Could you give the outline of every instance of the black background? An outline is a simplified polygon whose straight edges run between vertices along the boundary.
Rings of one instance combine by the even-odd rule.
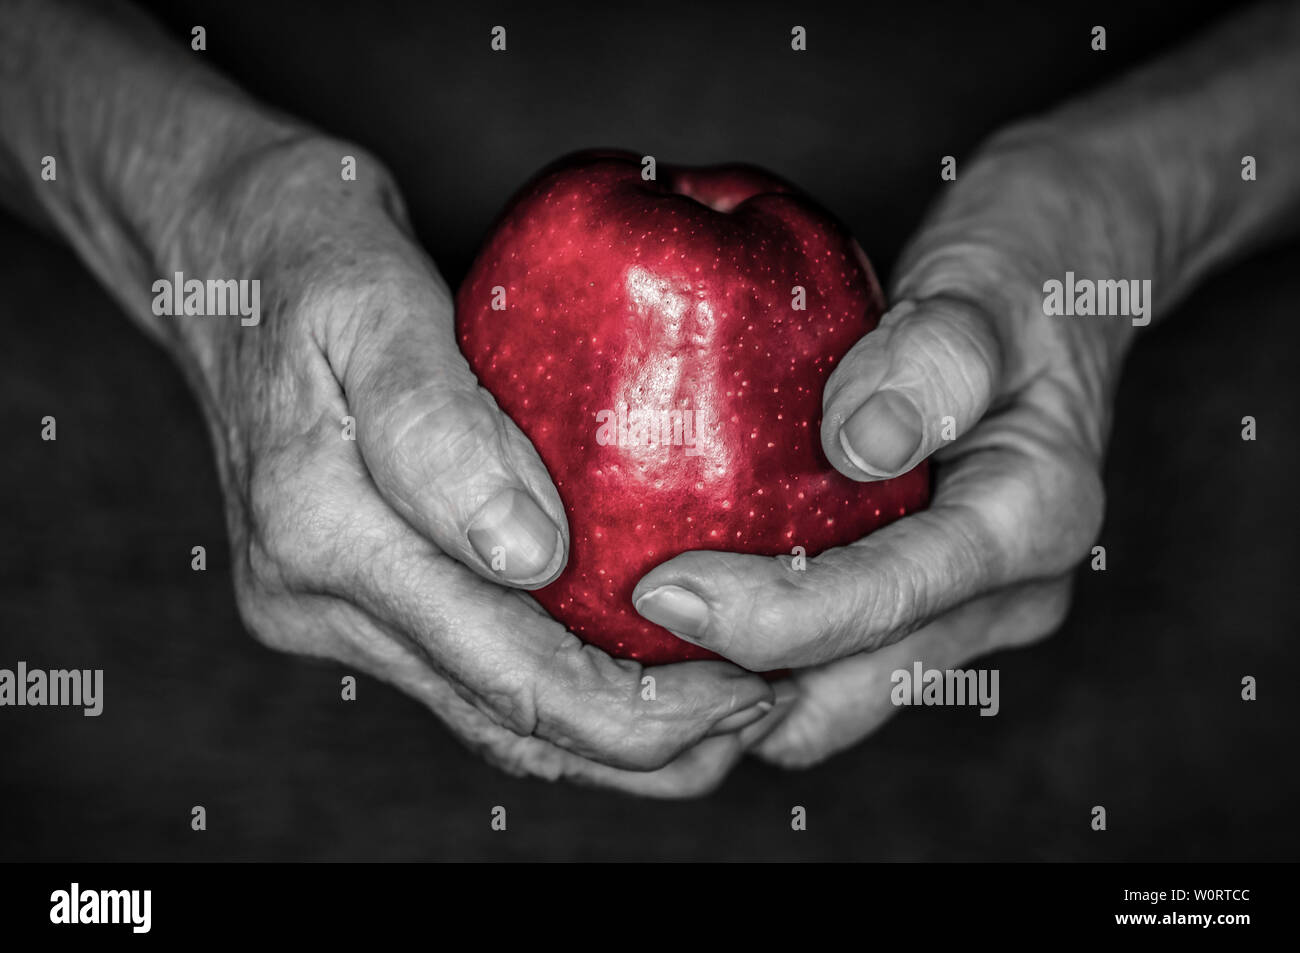
[[[859,747],[803,774],[747,762],[709,799],[667,804],[505,776],[468,753],[416,702],[363,677],[357,703],[339,701],[339,668],[274,654],[251,641],[238,621],[227,570],[221,500],[204,427],[177,371],[124,319],[70,253],[8,219],[0,219],[0,433],[0,666],[105,668],[106,708],[98,719],[74,709],[0,709],[0,859],[1276,859],[1296,857],[1296,570],[1300,565],[1292,429],[1300,409],[1292,373],[1300,250],[1294,243],[1229,270],[1200,289],[1159,329],[1142,334],[1121,387],[1108,473],[1107,573],[1080,572],[1074,611],[1055,639],[1000,657],[1002,714],[983,720],[971,709],[909,710]],[[964,156],[996,126],[1102,81],[1170,46],[1213,18],[1215,4],[857,4],[843,10],[774,3],[545,9],[535,4],[476,4],[456,13],[436,3],[152,3],[180,43],[204,24],[210,61],[266,101],[373,149],[397,173],[422,240],[455,286],[500,204],[536,167],[573,148],[607,144],[655,154],[663,162],[755,161],[801,184],[848,223],[884,275],[938,188],[940,156]],[[509,53],[489,52],[489,29],[508,26]],[[808,27],[809,52],[789,52],[789,27]],[[209,547],[209,572],[190,572],[190,547]],[[509,832],[489,830],[492,806],[509,808]],[[1259,701],[1240,701],[1240,679],[1259,677]],[[43,415],[58,417],[58,442],[38,439]],[[1089,50],[1092,25],[1108,27],[1108,51]],[[1109,831],[1090,830],[1090,808],[1107,806]],[[808,808],[808,831],[789,830],[793,804]],[[209,830],[190,831],[193,804],[207,806]],[[1257,442],[1239,439],[1244,414],[1259,418]]]

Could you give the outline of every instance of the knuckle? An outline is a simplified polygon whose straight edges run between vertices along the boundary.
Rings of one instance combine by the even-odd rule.
[[[902,639],[936,611],[935,591],[928,582],[935,568],[928,569],[901,548],[891,548],[858,578],[846,578],[837,588],[844,596],[824,603],[825,609],[842,604],[850,608],[839,612],[828,622],[823,643],[826,647],[825,659],[836,658],[859,651],[875,651]],[[954,570],[945,574],[945,581],[954,586],[961,581]],[[955,545],[964,545],[962,534],[954,533]]]
[[[290,652],[295,650],[297,642],[277,611],[274,598],[257,582],[246,577],[236,580],[235,590],[238,613],[245,627],[254,640],[266,647],[277,651]]]
[[[820,615],[810,617],[801,610],[808,605],[808,594],[796,580],[779,577],[766,580],[761,590],[753,591],[749,585],[742,585],[734,591],[748,593],[741,612],[725,626],[717,626],[721,631],[711,634],[707,647],[744,668],[755,670],[774,665],[779,666],[788,661],[789,654],[798,651],[800,643],[807,640],[810,629],[815,634],[824,628],[815,621]],[[811,602],[820,611],[822,604],[816,599]]]
[[[1054,577],[1067,571],[1087,553],[1099,530],[1103,507],[1102,485],[1094,468],[1055,447],[1033,448],[1016,456],[1013,463],[1000,465],[977,503],[969,499],[947,504],[960,510],[962,557],[985,568],[985,575],[991,583],[1005,584],[1033,577]]]
[[[492,673],[487,679],[465,689],[466,695],[495,722],[519,736],[540,738],[562,749],[583,751],[602,747],[623,737],[626,727],[625,720],[618,716],[618,706],[609,703],[617,695],[610,686],[611,678],[600,663],[601,652],[586,645],[571,632],[563,631],[545,655],[518,660],[516,664],[483,667]],[[599,717],[582,717],[584,712],[599,712]],[[615,661],[604,656],[612,666]]]
[[[805,770],[816,766],[826,759],[829,753],[825,747],[825,739],[828,727],[826,720],[819,710],[811,706],[805,706],[805,710],[798,713],[797,719],[794,715],[779,729],[779,735],[766,742],[761,749],[762,758],[786,770]]]
[[[477,478],[483,471],[497,468],[496,452],[499,445],[497,419],[490,407],[473,391],[439,386],[428,390],[413,392],[392,411],[386,423],[379,452],[386,456],[388,465],[397,472],[419,472],[428,474],[441,486],[452,486]]]
[[[1041,574],[1054,575],[1068,571],[1086,557],[1100,534],[1105,512],[1105,492],[1103,480],[1094,466],[1073,454],[1055,457],[1046,472],[1040,475],[1037,488],[1042,512],[1059,514],[1056,519],[1045,520],[1048,531],[1041,536],[1035,562]]]
[[[640,695],[641,665],[627,660],[616,660],[568,633],[549,659],[547,677],[535,685],[534,706],[538,732],[560,746],[610,766],[639,771],[654,770],[668,763],[679,751],[663,721],[647,711]]]
[[[453,684],[458,694],[491,719],[494,723],[521,738],[527,739],[539,734],[536,696],[538,691],[534,675],[517,666],[506,666],[497,670],[490,680],[469,686],[453,678]]]
[[[933,412],[951,413],[963,424],[968,423],[987,401],[998,375],[998,358],[988,330],[974,318],[964,318],[957,312],[937,319],[905,324],[909,344],[901,353],[906,355],[904,365],[911,381],[920,392],[932,394]]]
[[[1068,616],[1072,598],[1072,587],[1068,581],[1050,588],[1040,604],[1037,625],[1041,638],[1050,635],[1060,628]]]
[[[247,561],[254,578],[269,589],[324,588],[337,571],[340,561],[340,548],[347,535],[340,532],[347,518],[338,500],[298,474],[301,465],[295,460],[284,461],[273,457],[257,466],[250,482],[250,506],[252,525],[247,548]]]
[[[1022,486],[1014,484],[1005,488],[1006,492],[995,504],[984,509],[968,503],[956,504],[963,517],[955,522],[949,566],[950,583],[958,586],[965,580],[980,578],[993,583],[1005,582],[1014,575],[1017,564],[1014,541],[1023,531],[1021,522],[1025,496]],[[970,567],[980,567],[980,574],[970,572]],[[974,593],[968,590],[961,593],[968,596]]]
[[[867,650],[874,651],[891,644],[906,636],[915,626],[918,619],[928,617],[931,611],[926,603],[927,591],[924,582],[924,572],[911,561],[900,559],[890,570],[874,573],[868,588],[868,601],[857,627],[842,626],[839,636],[843,650],[838,654],[844,654],[861,635],[860,627],[869,628],[870,636]]]
[[[511,711],[514,729],[540,737],[559,748],[612,767],[641,772],[657,770],[675,759],[684,745],[671,729],[673,720],[656,717],[640,699],[640,664],[626,660],[616,660],[567,632],[546,661],[541,677],[519,680],[511,694],[517,700]]]
[[[638,719],[619,737],[603,739],[607,742],[587,756],[613,767],[634,772],[649,772],[658,770],[670,764],[683,750],[684,745],[670,738],[660,725],[652,719],[643,716]]]
[[[1068,578],[1035,587],[1026,595],[1021,597],[1010,618],[1001,626],[995,643],[997,648],[1021,647],[1033,644],[1047,638],[1058,630],[1067,618],[1071,602],[1072,587]]]
[[[281,571],[281,564],[276,554],[272,552],[264,542],[264,533],[256,529],[246,538],[244,562],[246,566],[250,584],[266,590],[285,590],[286,586]]]
[[[572,769],[571,760],[565,752],[537,742],[534,738],[515,736],[495,738],[491,742],[478,747],[479,754],[495,767],[515,777],[530,777],[553,782],[568,776]]]
[[[893,549],[868,569],[857,561],[832,561],[819,557],[811,562],[810,571],[794,582],[782,580],[751,601],[744,631],[755,643],[749,652],[728,654],[730,658],[752,670],[802,666],[820,663],[863,651],[873,651],[899,639],[916,626],[914,619],[928,615],[925,574],[919,564]]]
[[[1076,562],[1085,557],[1100,534],[1104,520],[1106,496],[1104,482],[1100,474],[1093,467],[1087,467],[1078,472],[1077,496],[1078,502],[1076,511],[1079,515],[1079,525],[1072,542]]]

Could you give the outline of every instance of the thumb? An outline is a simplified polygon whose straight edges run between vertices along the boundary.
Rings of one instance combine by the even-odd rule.
[[[859,481],[887,479],[911,469],[945,443],[965,434],[985,413],[1000,382],[1002,362],[998,339],[989,319],[980,309],[961,299],[947,296],[899,302],[883,317],[878,328],[858,341],[829,378],[824,392],[821,437],[826,456],[839,471]]]
[[[386,283],[367,313],[357,316],[340,376],[357,423],[356,436],[365,463],[380,493],[415,529],[447,553],[490,580],[527,589],[537,589],[556,579],[567,561],[568,530],[561,500],[532,444],[479,385],[454,341],[454,304],[437,276],[414,275]]]

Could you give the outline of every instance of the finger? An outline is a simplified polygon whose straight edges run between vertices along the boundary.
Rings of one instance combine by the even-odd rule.
[[[750,744],[758,757],[787,768],[807,767],[857,743],[898,711],[892,697],[896,672],[911,672],[918,661],[924,669],[951,670],[994,650],[1028,644],[1055,631],[1065,618],[1069,605],[1070,583],[1068,577],[1009,589],[967,603],[905,638],[875,653],[864,653],[794,674],[798,697],[788,716]],[[762,731],[764,723],[760,722],[751,730]]]
[[[583,643],[547,615],[528,595],[484,580],[419,536],[374,491],[358,453],[313,444],[255,482],[275,488],[256,503],[261,542],[248,546],[247,569],[260,586],[278,593],[332,596],[363,609],[422,653],[427,664],[474,706],[516,734],[534,735],[598,761],[637,770],[657,769],[716,730],[732,729],[734,715],[771,700],[771,690],[764,680],[723,661],[695,662],[647,669],[633,662],[617,660]]]
[[[360,518],[389,541],[382,549],[356,558],[340,591],[350,594],[376,618],[415,641],[436,669],[460,689],[461,695],[516,734],[537,736],[596,761],[634,770],[657,769],[713,732],[733,729],[738,714],[759,708],[739,720],[761,716],[761,704],[771,701],[771,690],[764,680],[723,661],[693,662],[647,668],[629,660],[617,660],[578,639],[521,593],[506,591],[471,574],[398,525],[385,531],[384,520],[395,520],[376,499],[375,511]]]
[[[460,740],[503,770],[550,780],[564,779],[646,797],[669,798],[698,797],[717,787],[743,754],[739,733],[705,740],[654,771],[623,770],[595,762],[536,737],[523,737],[501,726],[459,696],[449,683],[435,672],[417,649],[360,609],[328,596],[329,601],[328,618],[333,635],[331,652],[337,660],[395,686],[429,708],[455,730]]]
[[[557,578],[567,560],[568,526],[560,499],[534,447],[477,382],[455,343],[452,302],[437,277],[412,267],[382,282],[382,294],[354,317],[355,329],[338,348],[347,352],[334,363],[356,421],[356,440],[378,490],[416,530],[480,575],[510,585],[534,590]]]
[[[846,355],[827,382],[823,399],[822,445],[831,463],[844,474],[859,481],[886,479],[907,471],[955,436],[965,434],[983,416],[991,401],[1001,375],[1000,349],[990,321],[980,310],[956,297],[933,297],[920,302],[906,301],[896,304],[882,319],[877,329],[864,336]]]
[[[688,750],[661,768],[646,772],[621,770],[587,760],[576,760],[566,766],[565,778],[587,785],[608,788],[639,796],[663,799],[684,799],[704,796],[715,790],[745,753],[738,734],[706,739]]]
[[[773,708],[760,719],[739,732],[740,746],[747,751],[755,747],[789,717],[799,698],[800,692],[797,682],[792,678],[785,678],[773,684],[774,698]]]
[[[632,597],[640,614],[688,640],[752,670],[804,667],[875,649],[897,640],[946,610],[995,588],[1065,572],[1084,555],[1099,529],[1102,512],[1101,482],[1085,452],[1061,441],[1059,425],[1026,403],[984,420],[958,456],[941,469],[932,508],[905,517],[851,545],[826,551],[795,572],[792,559],[699,551],[685,553],[655,568],[638,582]]]

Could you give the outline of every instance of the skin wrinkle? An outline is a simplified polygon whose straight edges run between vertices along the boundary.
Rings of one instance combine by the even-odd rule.
[[[904,637],[908,633],[910,620],[905,613],[908,607],[916,604],[924,587],[920,579],[925,571],[910,554],[894,551],[886,553],[888,569],[876,569],[875,575],[879,581],[859,590],[858,603],[863,607],[859,617],[867,619],[864,641],[860,647],[867,651],[874,651],[891,641]],[[850,620],[841,615],[834,631],[836,650],[820,661],[827,661],[859,647],[853,640],[856,631]]]
[[[473,695],[449,678],[436,693],[431,690],[422,693],[422,698],[432,709],[462,727],[459,739],[471,749],[504,770],[517,775],[540,772],[546,779],[554,780],[561,776],[562,753],[543,742],[532,743],[534,739],[512,735],[507,736],[503,744],[500,727],[471,701]],[[390,680],[392,669],[378,668],[362,659],[358,664],[383,680]],[[427,684],[440,685],[436,679],[424,679]],[[581,764],[564,770],[583,770]],[[372,622],[382,630],[388,629],[376,621]],[[413,646],[428,661],[427,654]],[[396,638],[392,630],[388,630],[391,637]]]
[[[381,532],[373,532],[367,520],[353,514],[349,520],[346,516],[334,535],[339,547],[334,553],[343,556],[343,540],[353,540],[357,555],[351,573],[342,572],[337,585],[330,591],[339,598],[346,598],[349,586],[364,585],[365,576],[372,572],[386,547],[386,541]],[[329,447],[327,441],[335,436],[335,420],[341,420],[347,408],[341,385],[331,372],[323,354],[317,356],[321,360],[311,365],[315,370],[315,385],[321,398],[317,400],[318,416],[312,435],[322,447]],[[363,484],[373,487],[367,470],[355,452],[346,452],[347,461],[335,459],[338,454],[320,453],[326,465],[344,466],[343,477],[350,476]],[[370,553],[361,553],[357,541],[370,543]],[[343,525],[351,528],[351,533],[342,532]]]
[[[926,252],[919,252],[910,278],[900,284],[897,294],[914,301],[956,301],[984,314],[984,309],[975,304],[969,293],[958,289],[971,287],[970,274],[977,270],[992,276],[990,285],[1008,285],[1012,283],[999,276],[998,259],[990,259],[990,250],[987,246],[960,242],[944,242],[941,246]],[[1016,336],[1008,333],[1005,320],[993,320],[989,327],[998,343],[1000,375],[992,394],[999,400],[1018,389],[1018,381],[1028,373],[1023,368],[1022,349]],[[993,317],[1013,315],[1016,311],[1009,306],[1003,306],[993,312],[987,312]],[[975,270],[974,263],[981,261],[984,267]]]
[[[873,651],[908,634],[915,619],[909,613],[929,591],[925,581],[929,573],[923,560],[917,558],[897,537],[892,543],[881,543],[878,552],[866,542],[862,546],[861,553],[872,553],[869,583],[856,588],[861,610],[853,614],[868,620],[865,650]],[[845,618],[840,616],[841,640],[852,633],[852,628],[844,626]],[[860,544],[850,544],[849,550],[856,548]]]
[[[1005,522],[1021,527],[1026,513],[1068,513],[1071,518],[1063,527],[1050,521],[1041,526],[1038,535],[1019,538],[1013,533],[993,534],[1001,539],[1018,539],[1019,554],[1009,558],[1004,578],[1036,571],[1059,572],[1076,564],[1091,544],[1100,525],[1099,506],[1095,505],[1097,493],[1082,491],[1078,482],[1078,468],[1061,465],[1054,454],[1044,455],[1036,438],[1032,436],[1010,448],[1010,453],[1024,462],[1014,467],[1000,466],[997,479],[1004,481],[1016,474],[1023,477],[1019,491],[1011,490],[1013,497],[1019,495],[1021,503],[1010,507],[1012,514]],[[1047,479],[1048,489],[1043,486],[1044,467],[1050,467],[1050,472],[1065,474],[1061,480]],[[990,505],[987,498],[978,505],[985,509]],[[990,452],[997,452],[991,445],[980,449]],[[1057,556],[1055,561],[1044,563],[1047,556]],[[1099,476],[1091,479],[1099,485]],[[1073,501],[1068,507],[1064,501]]]
[[[553,648],[541,661],[541,667],[550,677],[537,682],[533,681],[525,671],[520,677],[522,695],[529,700],[530,719],[527,730],[519,733],[534,735],[545,723],[551,730],[547,732],[548,737],[564,739],[556,742],[566,746],[577,744],[578,740],[566,712],[566,702],[572,703],[572,692],[574,684],[597,685],[599,694],[614,696],[620,706],[626,702],[626,691],[619,691],[616,683],[611,683],[609,671],[599,669],[585,652],[583,642],[571,633],[566,632],[557,639]],[[564,697],[557,703],[548,703],[546,699],[547,689],[560,692]],[[596,680],[571,677],[576,667],[597,676]],[[627,714],[616,709],[618,722]]]
[[[464,486],[448,485],[448,476],[465,475],[478,483],[484,473],[496,469],[488,463],[498,456],[483,450],[484,434],[491,431],[493,445],[498,442],[496,425],[476,395],[447,389],[441,381],[431,381],[401,396],[384,417],[375,440],[368,442],[379,459],[385,459],[383,470],[394,473],[430,473],[424,490],[440,500],[433,512],[456,514]],[[434,464],[416,452],[409,437],[415,432],[434,434],[439,451]],[[417,507],[406,497],[406,488],[393,488],[397,504],[411,523],[418,524],[427,507]],[[486,503],[489,495],[484,491],[474,493],[466,500],[470,505]],[[453,521],[436,527],[449,535],[459,532],[459,526]],[[414,415],[405,409],[412,406],[420,408]]]
[[[471,685],[464,674],[445,662],[425,644],[425,639],[421,637],[414,640],[433,669],[447,681],[457,696],[477,713],[487,719],[491,724],[523,739],[527,737],[511,730],[503,711],[510,712],[515,700],[503,689]],[[499,673],[502,678],[509,677],[511,673],[507,671]],[[504,703],[497,701],[498,697],[504,697]]]
[[[537,678],[527,659],[530,646],[562,634],[560,626],[436,551],[379,502],[355,447],[334,446],[356,460],[330,454],[339,416],[359,397],[341,387],[357,337],[358,289],[387,317],[406,322],[419,306],[450,308],[450,297],[426,256],[403,240],[393,221],[402,206],[391,190],[370,190],[363,182],[345,189],[335,178],[342,151],[371,162],[363,150],[309,133],[255,107],[221,80],[167,83],[169,64],[198,62],[186,52],[139,55],[167,41],[134,13],[88,42],[79,34],[61,59],[30,37],[16,41],[39,62],[37,89],[54,91],[60,118],[54,122],[2,88],[4,155],[17,154],[25,170],[33,142],[56,142],[75,189],[39,190],[52,206],[37,213],[60,227],[114,293],[145,286],[160,262],[192,277],[246,276],[267,281],[263,324],[254,335],[222,322],[159,322],[136,300],[123,302],[136,322],[159,338],[177,358],[205,410],[224,489],[240,615],[265,643],[299,652],[365,660],[365,670],[422,693],[471,747],[485,748],[516,772],[584,776],[625,790],[645,785],[665,794],[711,787],[735,760],[738,745],[708,745],[656,779],[637,777],[562,752],[557,746],[501,730],[461,695],[490,708],[514,702],[500,695],[502,671]],[[738,699],[760,687],[753,677],[717,679],[660,675],[660,689],[692,710],[705,710],[705,699]],[[567,675],[575,702],[608,693],[577,679],[610,676],[626,669],[584,653],[585,664]],[[110,104],[86,94],[89,71],[64,70],[64,62],[100,63],[120,86]],[[328,602],[319,590],[343,591],[346,561],[366,562],[359,585],[399,587],[402,591],[348,592],[348,604]],[[366,609],[393,615],[395,604],[403,611],[393,628],[402,641],[367,636]],[[654,744],[676,745],[704,730],[677,719]],[[514,433],[495,424],[498,453],[518,455],[524,446]],[[598,708],[574,709],[602,739],[610,724]],[[37,4],[31,16],[56,26],[72,21],[55,8]],[[276,597],[252,573],[266,579],[289,573],[293,587]],[[399,294],[376,287],[375,264],[398,279]],[[433,351],[455,354],[450,333]],[[114,63],[128,63],[131,76],[113,75]],[[339,483],[361,475],[349,492]],[[0,43],[14,42],[5,23]],[[390,543],[368,560],[387,533]],[[100,113],[82,114],[93,99]]]
[[[965,411],[978,409],[985,401],[985,396],[991,393],[999,376],[993,366],[994,356],[984,344],[985,337],[975,333],[973,328],[963,322],[948,320],[943,325],[943,334],[936,328],[922,326],[916,333],[920,337],[919,341],[910,342],[909,355],[925,353],[925,362],[916,362],[921,380],[928,380],[942,392],[942,403],[933,409],[941,411],[949,409],[963,411],[962,416],[973,416]],[[935,368],[942,368],[954,373],[939,376],[925,373]]]
[[[718,627],[726,636],[717,652],[751,670],[766,668],[774,650],[791,630],[802,631],[807,622],[807,613],[821,607],[820,600],[815,601],[813,610],[806,607],[807,593],[801,593],[799,583],[783,579],[777,581],[775,590],[768,585],[760,592],[753,592],[753,582],[740,572],[735,572],[736,583],[728,591],[740,594],[744,608],[740,624],[726,622]],[[757,639],[749,634],[762,633]],[[706,640],[705,645],[712,649],[713,645]],[[734,606],[735,599],[727,601]]]
[[[789,584],[801,590],[799,601],[789,600],[794,618],[785,623],[786,627],[796,629],[800,645],[819,639],[823,633],[828,641],[842,642],[846,629],[859,621],[872,618],[877,602],[869,597],[880,588],[870,584],[859,585],[862,567],[848,552],[856,543],[827,551],[809,562],[809,571],[800,574],[801,578]],[[769,654],[763,661],[784,664],[784,657],[771,654],[774,649],[779,650],[781,630],[776,630],[778,638],[773,645],[766,647]],[[779,606],[786,602],[783,597],[768,595],[765,587],[765,598]],[[838,604],[831,594],[842,594],[843,601]],[[812,619],[820,619],[820,624],[811,624]],[[870,568],[867,572],[879,572]]]
[[[632,770],[652,770],[667,764],[676,752],[657,730],[665,714],[656,708],[649,722],[637,702],[643,668],[638,664],[625,665],[592,650],[570,633],[566,633],[549,656],[544,667],[553,674],[560,673],[562,678],[545,680],[545,684],[568,686],[575,683],[601,686],[599,692],[608,697],[604,708],[613,716],[594,726],[573,720],[570,710],[572,699],[556,704],[547,704],[538,691],[538,683],[533,683],[533,708],[538,722],[531,733],[536,733],[544,719],[551,729],[547,733],[551,738],[558,734],[564,747],[579,747],[586,751],[606,749],[621,741],[622,750],[617,766]],[[575,665],[595,674],[597,678],[571,679],[567,675]]]
[[[811,601],[811,607],[804,612],[800,612],[800,620],[804,626],[808,625],[807,619],[811,618],[817,621],[811,627],[814,632],[835,633],[843,627],[844,623],[840,622],[832,610],[828,600],[818,597],[817,593],[805,593],[805,602]],[[853,612],[850,608],[848,615],[852,618]],[[807,599],[808,595],[814,596],[811,600]]]
[[[885,653],[896,652],[904,645],[915,645],[912,657],[923,658],[930,667],[942,668],[955,667],[993,647],[1017,646],[1043,638],[1053,626],[1050,613],[1040,612],[1040,606],[1062,603],[1058,585],[1033,584],[1005,588],[962,604],[938,623],[913,635],[915,641],[899,642],[884,649]],[[866,736],[877,723],[897,711],[887,700],[886,672],[904,661],[880,662],[874,653],[862,653],[840,662],[819,666],[796,674],[796,679],[809,685],[847,676],[848,671],[872,673],[859,679],[876,678],[879,683],[876,705],[863,705],[864,694],[844,694],[809,687],[802,696],[817,707],[795,725],[800,731],[769,738],[759,749],[764,758],[787,767],[807,766],[818,762]],[[962,615],[970,616],[973,611],[979,616],[959,626],[950,621]],[[995,619],[1003,618],[1000,641],[993,642]],[[1025,634],[1040,628],[1045,630],[1031,636]]]
[[[1048,374],[1034,383],[1034,391],[1039,411],[1056,426],[1047,428],[1064,447],[1074,449],[1080,457],[1093,466],[1099,465],[1104,455],[1104,447],[1109,431],[1106,426],[1108,420],[1084,413],[1080,408],[1081,401],[1091,399],[1099,400],[1104,396],[1100,387],[1080,388],[1076,382],[1065,383],[1056,374]]]
[[[0,88],[0,151],[26,169],[40,156],[36,143],[57,143],[75,188],[41,191],[42,216],[61,229],[142,327],[165,340],[198,390],[215,443],[223,487],[241,487],[228,501],[233,553],[257,532],[276,531],[253,494],[293,490],[326,498],[282,517],[298,570],[312,576],[338,571],[331,553],[362,559],[390,531],[392,542],[364,566],[373,592],[351,596],[399,617],[393,629],[419,648],[407,656],[359,628],[351,642],[381,676],[420,687],[466,741],[521,771],[691,792],[716,784],[736,757],[735,739],[694,747],[665,773],[633,779],[536,739],[511,736],[456,692],[484,703],[467,685],[447,685],[433,666],[451,668],[490,695],[530,675],[529,652],[544,653],[556,628],[416,537],[379,499],[365,470],[350,494],[332,486],[343,470],[322,456],[328,418],[315,375],[346,381],[353,350],[363,346],[356,298],[347,296],[376,264],[410,281],[388,296],[371,284],[366,293],[393,306],[383,318],[403,322],[423,295],[450,316],[449,299],[427,257],[400,240],[392,223],[395,189],[340,186],[337,157],[356,150],[259,108],[180,49],[170,50],[146,21],[117,6],[86,21],[98,43],[73,34],[63,7],[33,4],[22,17],[53,28],[0,30],[0,44],[15,44],[31,70]],[[1296,77],[1294,33],[1300,14],[1250,14],[1235,31],[1090,101],[996,140],[1004,144],[967,167],[926,222],[914,261],[931,271],[900,280],[972,302],[971,319],[989,318],[1003,350],[999,405],[1031,411],[985,418],[971,447],[946,457],[939,479],[968,508],[988,491],[1013,513],[1023,506],[1033,572],[1070,562],[1100,527],[1103,509],[1097,464],[1106,439],[1119,360],[1135,334],[1127,322],[1050,322],[1041,315],[1041,281],[1069,270],[1155,278],[1162,311],[1211,267],[1270,232],[1296,207],[1295,164],[1282,161],[1297,119],[1284,110],[1265,128],[1248,94],[1253,85]],[[962,575],[992,572],[979,550],[981,525],[962,512],[968,538],[947,549],[932,534],[906,535],[864,552],[907,561],[855,574],[851,560],[834,564],[829,581],[800,577],[798,594],[822,594],[814,609],[794,619],[780,589],[739,588],[726,603],[766,604],[776,617],[799,623],[801,639],[891,598],[896,627],[917,630],[924,614],[979,583]],[[190,274],[228,273],[276,279],[265,325],[254,337],[219,323],[157,321],[126,296],[163,260]],[[884,717],[828,693],[809,698],[762,748],[808,764]],[[1002,595],[969,616],[961,640],[951,622],[930,631],[952,657],[991,646],[992,627],[1048,626],[1062,588]],[[243,568],[239,600],[263,628],[272,614],[286,623],[288,647],[319,654],[336,646],[313,638],[312,626],[346,627],[347,609],[300,592],[275,600],[251,590]],[[542,695],[571,701],[574,718],[617,664],[591,654]],[[1210,189],[1219,169],[1235,177],[1237,161],[1256,141],[1264,176],[1249,188]],[[1195,152],[1170,151],[1187,133],[1188,97],[1218,123]],[[940,401],[975,392],[959,359],[954,379],[940,382]],[[852,680],[835,681],[836,663],[799,678],[852,695]],[[492,450],[514,465],[526,457],[508,425]],[[613,744],[610,713],[590,707],[592,737]],[[268,487],[251,481],[311,467],[319,477]],[[349,541],[323,538],[333,519],[340,537],[367,520],[385,528]],[[929,343],[949,359],[971,344],[959,334]],[[706,695],[693,682],[676,696],[687,710],[703,709]],[[284,414],[313,435],[295,444],[275,422]],[[734,701],[753,688],[738,676],[713,691]],[[5,169],[5,191],[23,193],[27,178]],[[339,388],[345,408],[372,394]],[[48,34],[62,38],[53,58],[42,44]],[[98,97],[86,76],[117,88]],[[11,91],[41,90],[33,106]],[[397,352],[375,349],[375,361],[391,360]],[[401,667],[419,660],[420,678]]]
[[[254,478],[254,495],[251,502],[255,530],[251,535],[255,545],[253,552],[261,555],[256,565],[264,571],[257,574],[264,585],[275,585],[282,588],[300,589],[306,586],[326,586],[326,581],[320,579],[322,567],[318,561],[322,548],[335,539],[338,525],[328,509],[329,499],[312,503],[303,502],[311,497],[287,492],[278,479],[272,477]]]
[[[480,694],[465,692],[461,695],[485,714],[495,719],[503,719],[512,717],[513,708],[518,702],[518,692],[526,689],[506,687],[498,690]],[[538,710],[534,715],[530,715],[530,731],[535,732],[541,731],[551,723],[544,711]],[[517,678],[523,683],[531,678],[532,665],[525,671],[507,667],[503,672],[508,686],[511,679]],[[552,658],[559,658],[563,656],[563,644],[556,646]],[[575,638],[570,635],[566,637],[575,644],[579,644]],[[555,722],[558,726],[565,723],[561,720]],[[464,684],[452,678],[456,684]],[[550,625],[560,628],[554,622]],[[502,697],[504,701],[497,700]]]
[[[712,625],[707,631],[709,635],[704,644],[725,657],[730,657],[730,652],[746,650],[744,641],[737,645],[735,636],[753,632],[762,633],[762,650],[772,639],[772,633],[784,633],[790,626],[792,621],[787,618],[787,610],[795,605],[798,584],[792,580],[780,579],[776,584],[780,596],[773,597],[769,591],[752,597],[741,596],[743,611],[738,624],[726,620],[721,626]],[[752,593],[752,579],[732,564],[725,564],[725,573],[731,579],[728,584],[712,584],[714,592],[741,594]],[[757,660],[743,658],[737,659],[744,667],[753,669]],[[726,604],[734,604],[735,598],[719,600]],[[710,612],[710,623],[717,622],[715,613]]]

